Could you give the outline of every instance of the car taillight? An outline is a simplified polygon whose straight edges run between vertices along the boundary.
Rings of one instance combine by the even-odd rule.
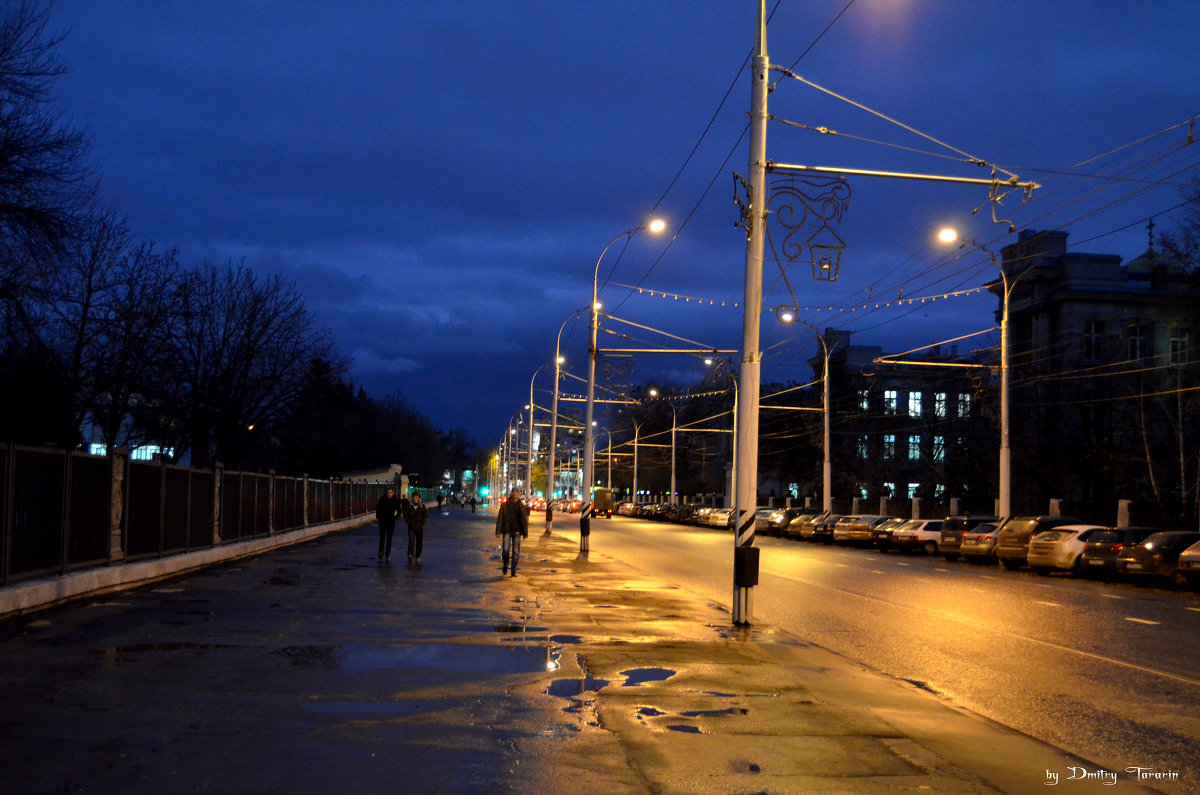
[[[1160,563],[1164,561],[1164,557],[1161,555],[1154,555],[1152,558],[1153,562]]]
[[[1123,547],[1123,543],[1116,543],[1111,546],[1110,551],[1114,553],[1119,553]]]

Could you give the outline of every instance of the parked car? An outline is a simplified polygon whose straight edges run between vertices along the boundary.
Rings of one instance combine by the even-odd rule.
[[[772,511],[768,517],[766,532],[771,535],[778,536],[786,535],[788,527],[792,520],[806,512],[813,512],[815,509],[799,508],[780,508]]]
[[[722,529],[729,529],[732,521],[733,509],[729,508],[715,508],[709,514],[708,519],[708,523],[710,527]]]
[[[832,543],[834,526],[843,518],[843,515],[834,514],[825,517],[813,525],[809,534],[807,530],[802,531],[802,537],[807,540],[823,542],[828,544]]]
[[[632,516],[636,505],[632,502],[627,501],[620,503],[617,507],[616,511],[619,515]]]
[[[843,515],[833,526],[831,541],[836,544],[847,544],[849,540],[849,531],[851,526],[859,521],[859,515]]]
[[[1092,534],[1088,539],[1080,558],[1081,574],[1093,577],[1111,577],[1116,575],[1116,563],[1118,555],[1124,548],[1137,545],[1154,533],[1163,532],[1163,528],[1141,527],[1107,528]]]
[[[882,552],[886,552],[892,548],[892,536],[894,531],[905,524],[909,520],[902,517],[891,517],[871,528],[872,544],[875,548]]]
[[[811,535],[812,529],[816,524],[824,519],[827,515],[823,513],[814,513],[801,515],[793,519],[789,524],[785,532],[786,536],[794,539],[811,540]],[[808,536],[805,535],[807,530]]]
[[[1181,586],[1186,584],[1186,578],[1178,569],[1178,559],[1183,551],[1200,540],[1200,532],[1190,531],[1169,531],[1151,534],[1138,545],[1122,549],[1118,555],[1116,565],[1118,573],[1136,579],[1148,579],[1165,580],[1172,585]]]
[[[959,548],[961,554],[967,562],[975,564],[982,563],[996,563],[995,549],[1000,528],[999,523],[982,523],[971,529],[964,537]]]
[[[771,514],[775,513],[773,508],[757,508],[755,514],[755,530],[756,534],[767,534]]]
[[[1052,570],[1069,571],[1076,575],[1080,573],[1080,558],[1088,540],[1095,532],[1105,530],[1100,525],[1064,525],[1038,534],[1031,539],[1027,556],[1027,563],[1035,573],[1045,575]]]
[[[846,520],[842,539],[836,536],[839,527],[835,527],[835,542],[856,546],[869,546],[872,542],[871,530],[876,525],[885,521],[889,517],[878,515],[858,515]]]
[[[693,513],[691,523],[697,526],[708,526],[708,518],[713,508],[710,506],[699,506]]]
[[[1025,564],[1031,537],[1038,533],[1068,524],[1078,524],[1080,520],[1067,516],[1016,516],[1008,519],[1001,525],[995,548],[996,559],[1007,569],[1014,570]]]
[[[961,554],[961,544],[967,533],[978,525],[986,523],[998,523],[998,518],[994,516],[974,515],[960,515],[947,517],[943,520],[942,527],[938,543],[938,551],[950,562],[957,560]]]
[[[1200,541],[1183,551],[1180,555],[1177,563],[1179,572],[1186,580],[1189,585],[1194,588],[1200,585]]]
[[[930,520],[914,519],[907,522],[892,533],[892,547],[903,553],[921,552],[931,555],[936,554],[942,526],[942,520]]]

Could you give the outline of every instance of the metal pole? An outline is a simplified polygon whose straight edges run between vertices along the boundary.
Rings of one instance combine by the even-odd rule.
[[[672,505],[676,504],[676,443],[677,413],[674,405],[672,405],[673,420],[671,438],[671,470],[670,493],[670,501]]]
[[[745,262],[743,339],[737,424],[739,441],[735,464],[735,496],[736,514],[734,538],[735,545],[732,620],[735,625],[749,625],[752,621],[751,590],[758,580],[757,549],[753,547],[757,477],[758,425],[761,357],[759,346],[761,314],[762,276],[766,215],[766,192],[765,177],[768,81],[769,60],[767,53],[765,0],[759,0],[752,78],[751,125],[749,160],[749,194]]]
[[[640,428],[637,422],[634,421],[635,434],[634,443],[634,452],[632,482],[632,490],[633,494],[632,499],[635,505],[638,504],[638,486],[637,477],[638,455],[638,447]]]
[[[1009,308],[1011,289],[1007,276],[1001,263],[1000,270],[1004,288],[1001,327],[1000,401],[1001,421],[1001,433],[999,457],[999,514],[1001,519],[1011,517],[1011,478],[1009,392]],[[991,258],[995,265],[995,258]]]
[[[830,413],[830,385],[829,378],[830,350],[827,342],[823,335],[817,334],[824,350],[823,389],[823,492],[822,509],[827,514],[832,514],[832,483]]]
[[[585,432],[584,447],[582,499],[583,503],[580,522],[580,553],[589,552],[590,518],[592,506],[593,470],[593,433],[595,374],[597,354],[598,316],[598,269],[605,254],[612,244],[624,237],[628,237],[650,226],[642,225],[626,231],[615,237],[605,246],[595,264],[591,305],[590,306],[588,376],[585,417]]]

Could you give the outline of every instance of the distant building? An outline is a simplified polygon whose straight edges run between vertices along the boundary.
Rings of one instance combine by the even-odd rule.
[[[936,346],[904,358],[905,364],[878,362],[885,354],[880,346],[851,344],[851,332],[827,329],[823,335],[829,354],[831,409],[831,467],[834,497],[845,503],[846,498],[859,497],[872,512],[881,497],[902,501],[920,497],[925,505],[946,505],[950,498],[959,498],[964,510],[989,511],[993,509],[997,439],[990,402],[990,368],[986,353],[959,353],[956,345],[945,350]],[[825,347],[809,360],[816,379],[821,380],[825,364]],[[816,491],[819,495],[820,474],[816,475]]]
[[[1065,499],[1065,508],[1095,520],[1114,520],[1117,499],[1132,499],[1140,506],[1161,506],[1165,514],[1144,515],[1143,521],[1179,520],[1195,507],[1178,504],[1189,488],[1180,482],[1180,459],[1194,456],[1196,409],[1191,390],[1197,379],[1195,274],[1162,256],[1151,239],[1147,251],[1124,265],[1118,255],[1068,252],[1066,231],[1024,231],[1016,242],[1002,249],[1002,267],[1012,286],[1010,301],[1014,510],[1043,510],[1049,498]],[[996,279],[988,287],[1003,302],[1003,282]]]

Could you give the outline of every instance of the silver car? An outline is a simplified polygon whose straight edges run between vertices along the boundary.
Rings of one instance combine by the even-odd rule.
[[[996,563],[996,556],[995,549],[1000,526],[996,523],[982,523],[973,528],[963,537],[959,547],[959,552],[969,563]]]
[[[1103,527],[1095,525],[1080,524],[1076,525],[1064,525],[1038,534],[1031,539],[1027,556],[1028,565],[1038,574],[1048,574],[1051,570],[1070,571],[1079,575],[1081,567],[1081,556],[1090,537],[1097,531],[1104,531]]]

